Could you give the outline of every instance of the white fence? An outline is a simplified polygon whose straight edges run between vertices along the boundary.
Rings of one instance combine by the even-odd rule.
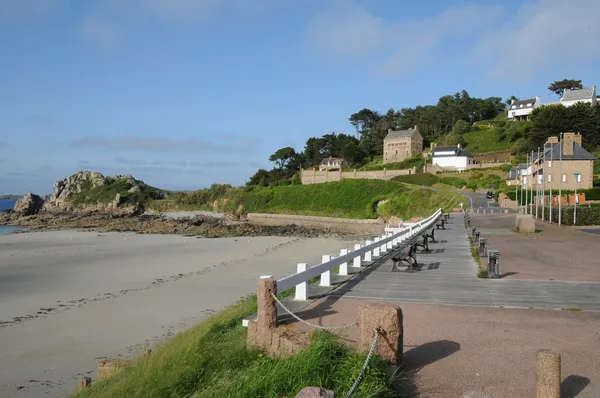
[[[434,224],[441,215],[443,210],[439,209],[429,217],[396,232],[388,232],[384,235],[374,238],[374,240],[368,240],[363,244],[356,244],[354,250],[342,249],[339,257],[332,258],[331,255],[323,255],[321,264],[309,268],[306,263],[298,264],[296,273],[277,280],[277,289],[278,293],[288,290],[295,287],[295,300],[307,300],[308,296],[307,290],[308,281],[315,277],[320,276],[320,286],[331,286],[331,270],[339,265],[339,275],[348,275],[348,262],[352,262],[352,267],[357,268],[361,267],[362,261],[371,262],[373,257],[377,257],[384,253],[392,250],[399,245],[419,234]]]

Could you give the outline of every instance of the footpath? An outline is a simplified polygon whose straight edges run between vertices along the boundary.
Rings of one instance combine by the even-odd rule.
[[[562,397],[596,397],[600,394],[600,313],[600,282],[548,280],[551,271],[540,272],[540,280],[529,279],[536,276],[535,268],[522,270],[528,279],[516,279],[516,271],[503,271],[512,268],[510,247],[500,248],[500,280],[477,279],[476,274],[477,265],[471,256],[462,214],[454,213],[446,230],[435,230],[437,243],[430,244],[431,253],[417,255],[419,268],[393,273],[391,260],[377,262],[327,296],[317,300],[298,314],[302,319],[322,325],[345,325],[356,321],[356,309],[359,305],[374,302],[387,302],[402,309],[404,330],[404,364],[407,371],[414,373],[414,380],[421,397],[461,397],[466,391],[483,391],[495,397],[535,397],[535,352],[548,347],[562,354]],[[520,236],[512,234],[507,217],[498,225],[483,220],[481,224],[487,232],[491,248],[505,239],[513,239],[512,246],[519,247]],[[340,333],[348,345],[356,344],[356,328],[351,328]],[[544,250],[543,245],[554,245],[551,238],[538,239],[537,250]],[[586,276],[593,281],[595,269],[588,261]],[[295,322],[296,329],[306,331],[308,326]],[[528,245],[534,237],[522,238]],[[588,247],[590,256],[594,247]],[[594,240],[600,237],[590,234]]]

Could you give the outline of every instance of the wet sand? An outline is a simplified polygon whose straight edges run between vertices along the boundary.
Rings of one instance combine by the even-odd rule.
[[[354,242],[329,239],[305,239],[280,237],[226,238],[210,239],[165,235],[138,235],[130,233],[110,233],[55,231],[0,236],[0,393],[0,397],[60,396],[74,391],[78,376],[89,375],[95,378],[97,361],[105,357],[130,356],[164,338],[197,322],[248,294],[254,293],[259,275],[268,274],[280,277],[293,272],[298,262],[318,263],[323,253],[339,253],[339,249],[353,247]]]

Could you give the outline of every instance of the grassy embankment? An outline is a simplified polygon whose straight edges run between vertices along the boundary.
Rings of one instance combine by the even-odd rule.
[[[215,200],[200,200],[194,204],[186,203],[185,207],[197,210],[216,210],[239,214],[246,212],[307,215],[359,219],[374,219],[378,217],[375,207],[380,200],[391,200],[396,206],[387,205],[386,215],[394,215],[401,218],[430,215],[440,203],[451,207],[451,196],[446,192],[424,192],[420,189],[397,181],[367,180],[343,180],[345,181],[308,185],[295,185],[274,187],[232,188]],[[166,201],[160,201],[152,207],[157,208]],[[170,202],[169,206],[176,207],[177,203]],[[424,202],[423,197],[429,199]]]
[[[257,350],[246,348],[246,329],[241,326],[241,320],[256,311],[256,299],[246,298],[166,342],[147,357],[138,359],[111,378],[94,383],[77,397],[119,398],[124,397],[174,397],[219,398],[294,397],[301,388],[308,386],[319,386],[333,390],[340,396],[344,396],[358,375],[366,356],[343,346],[336,337],[328,333],[315,333],[309,348],[294,356],[281,359],[270,359]],[[386,374],[387,364],[376,355],[372,361],[354,397],[395,397],[410,393],[412,386],[409,375],[405,373],[397,373],[393,380],[396,391],[392,388],[392,380],[388,380]]]

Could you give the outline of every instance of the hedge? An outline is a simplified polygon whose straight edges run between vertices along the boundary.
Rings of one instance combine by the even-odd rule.
[[[577,193],[585,193],[586,200],[600,200],[600,188],[594,188],[588,189],[577,190]],[[505,192],[510,200],[515,200],[516,194],[514,187],[509,187],[508,192]],[[525,200],[525,193],[521,194],[521,189],[519,189],[519,204],[525,204],[520,201],[522,195],[523,200]],[[532,193],[534,197],[537,196],[535,191],[529,191],[527,197],[529,202],[530,200]],[[563,190],[562,194],[567,194],[575,193],[575,191],[569,190]],[[560,194],[558,190],[553,190],[551,194],[556,195]],[[545,195],[550,195],[550,191],[545,191]]]
[[[577,226],[581,226],[600,225],[600,207],[593,207],[586,205],[577,206],[576,223]],[[575,225],[573,222],[575,208],[571,206],[563,206],[561,211],[562,217],[561,225],[571,226]],[[558,208],[554,207],[552,213],[552,222],[558,224]],[[548,220],[550,211],[549,207],[545,207],[543,220]],[[542,208],[538,206],[538,213],[541,219]]]

